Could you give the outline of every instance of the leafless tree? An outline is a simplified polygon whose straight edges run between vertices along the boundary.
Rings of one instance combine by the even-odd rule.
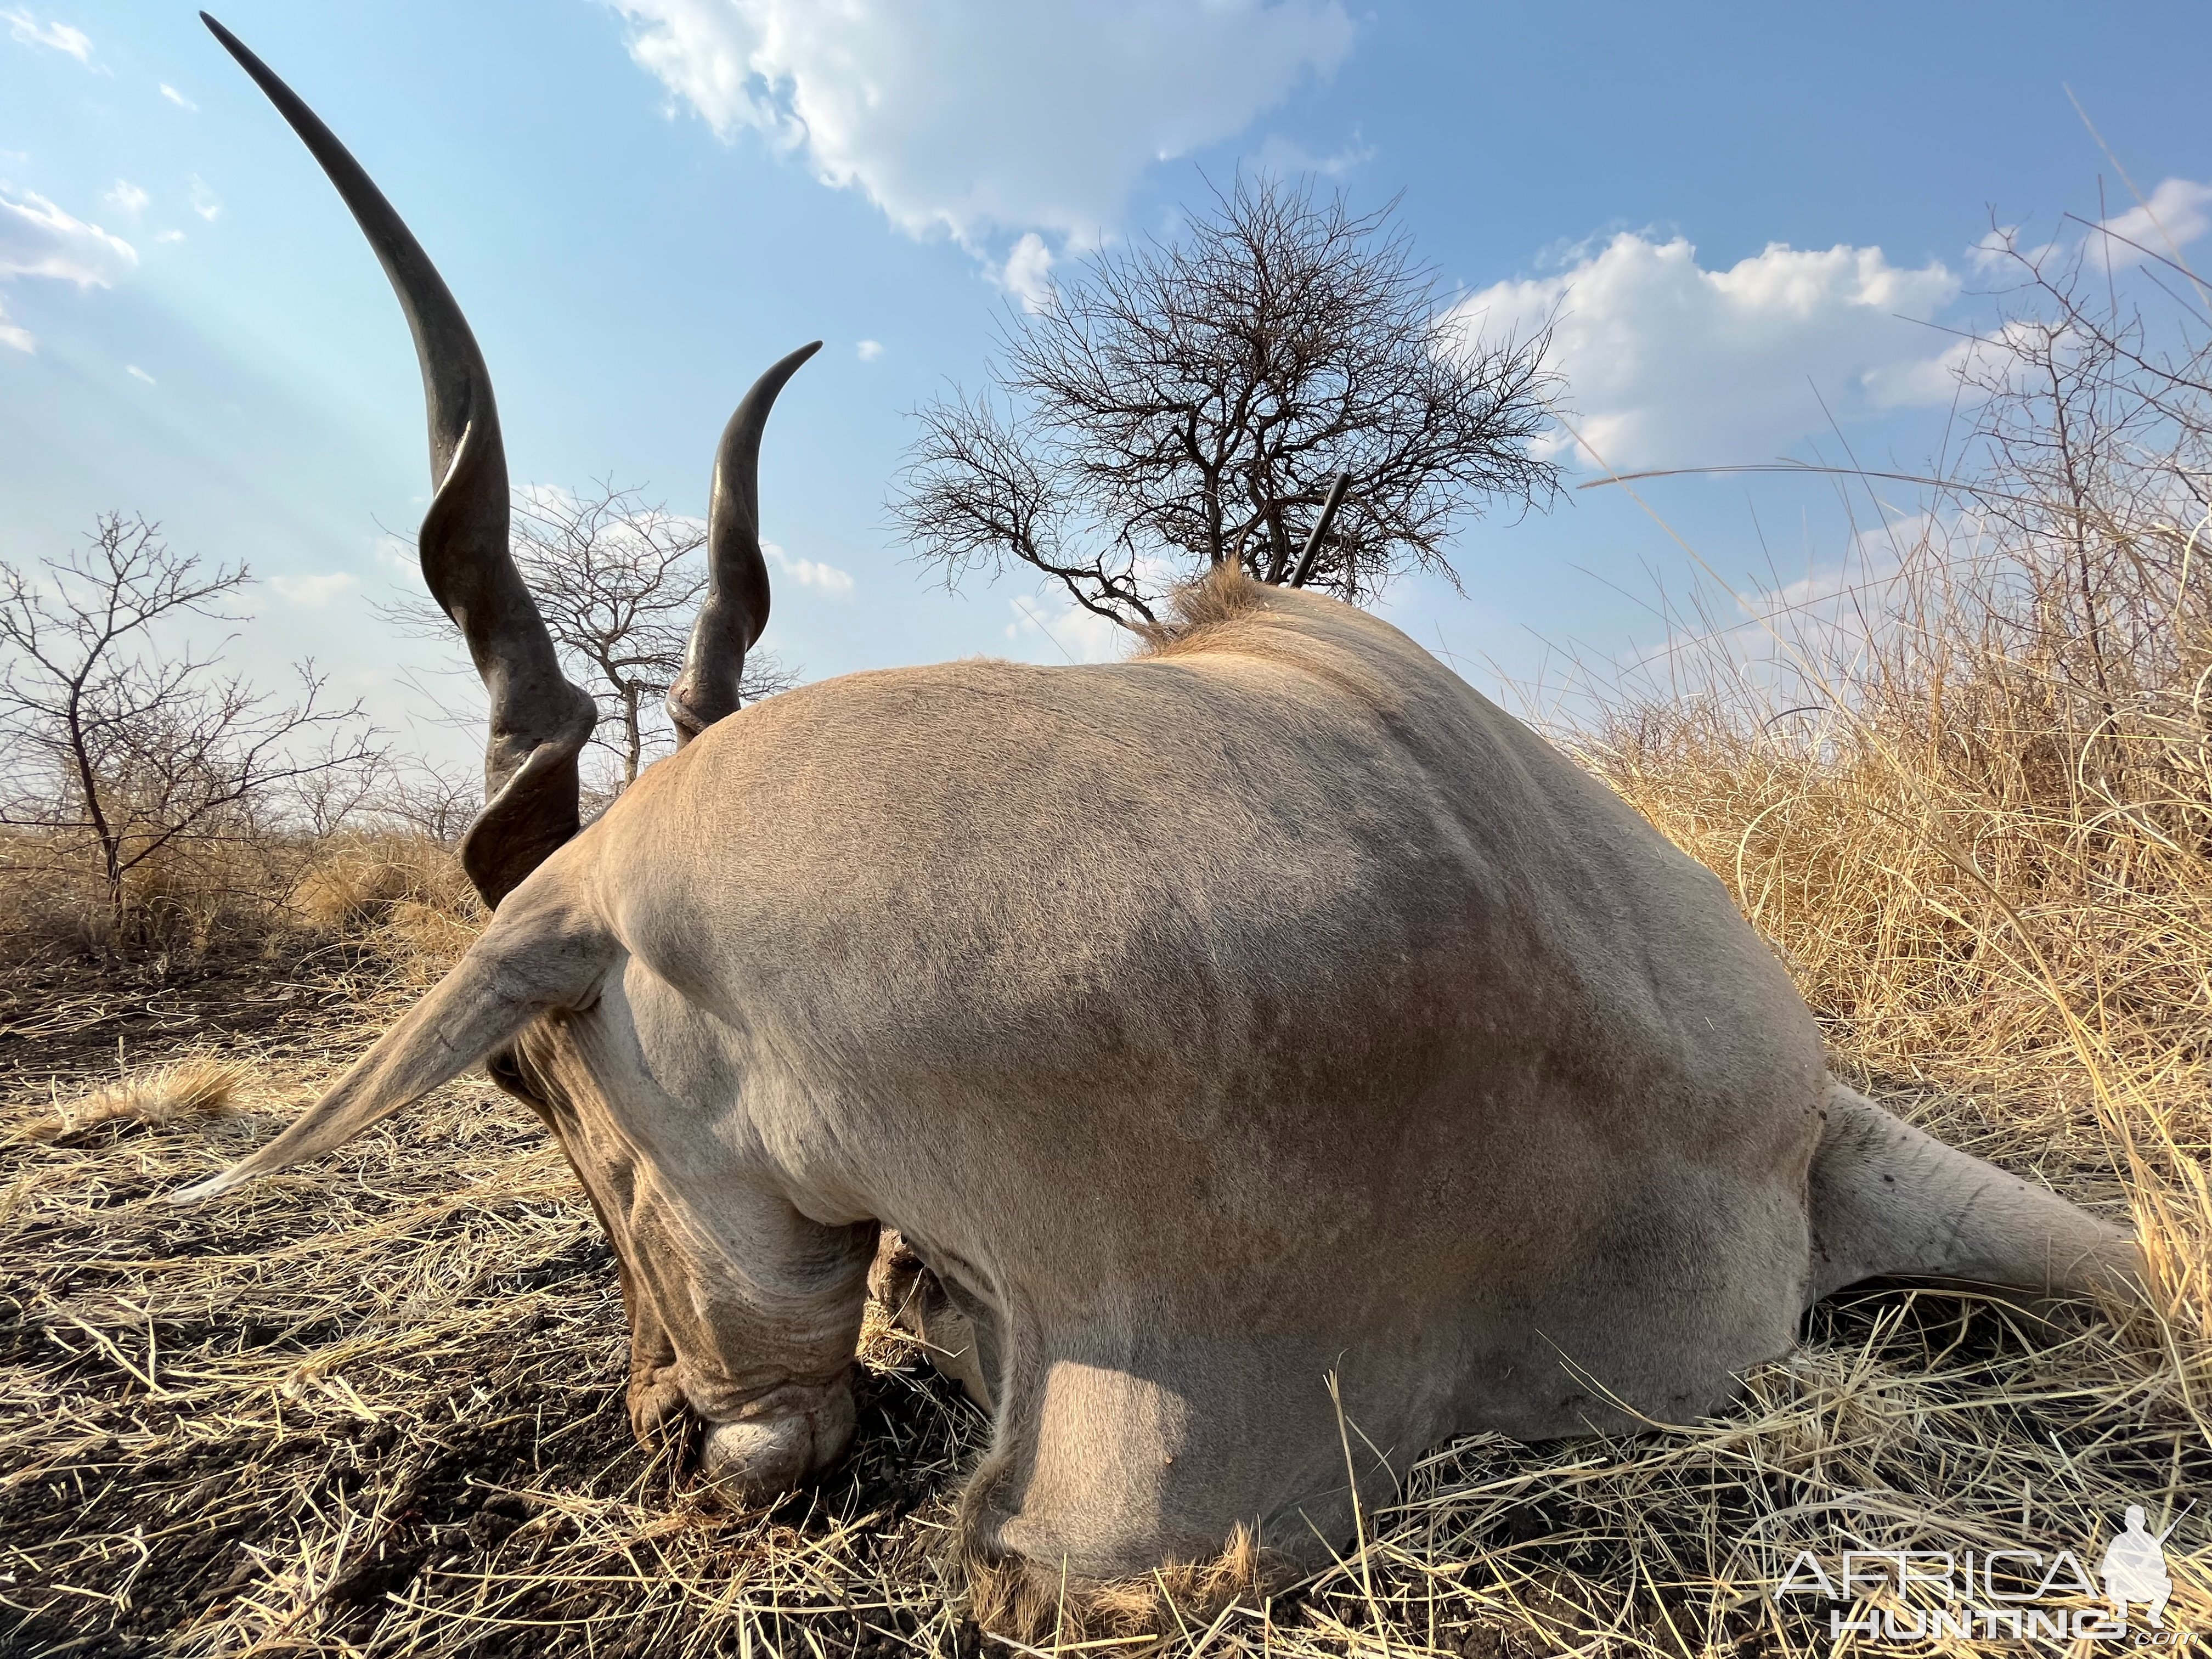
[[[359,706],[322,707],[326,682],[303,663],[300,700],[283,703],[219,671],[216,657],[162,654],[154,630],[189,616],[231,621],[223,606],[252,580],[244,566],[205,568],[197,556],[172,551],[152,521],[112,514],[100,516],[83,549],[28,571],[0,562],[0,823],[42,834],[58,854],[93,854],[104,884],[114,939],[129,936],[131,874],[168,850],[249,837],[302,793],[327,806],[322,785],[374,770],[383,756]]]
[[[389,824],[455,848],[483,802],[483,777],[480,769],[451,765],[418,756],[411,756],[393,767],[386,786],[379,793],[374,805],[377,816]]]
[[[989,388],[971,398],[957,392],[915,412],[922,428],[889,507],[924,560],[941,565],[950,583],[975,568],[1026,564],[1057,580],[1082,607],[1138,630],[1154,622],[1161,592],[1175,581],[1233,558],[1265,582],[1289,580],[1335,474],[1349,474],[1349,490],[1309,580],[1352,599],[1373,599],[1392,576],[1414,566],[1458,581],[1444,550],[1453,524],[1499,496],[1526,508],[1556,495],[1556,469],[1529,453],[1558,386],[1544,362],[1548,337],[1481,340],[1455,322],[1391,206],[1362,216],[1299,185],[1243,178],[1177,240],[1093,258],[1034,313],[1009,321]]]
[[[611,753],[619,768],[618,790],[633,781],[649,753],[673,744],[661,700],[681,668],[689,629],[706,584],[704,522],[673,514],[609,479],[599,481],[581,494],[544,488],[518,491],[514,505],[513,554],[568,671],[599,702],[601,726],[593,741]],[[453,627],[442,612],[425,599],[408,598],[378,610],[418,636],[452,641]],[[756,653],[747,658],[742,691],[748,702],[787,690],[796,681],[770,653]]]
[[[325,732],[309,752],[311,757],[331,763],[306,770],[271,805],[280,817],[313,842],[322,842],[365,818],[386,815],[386,804],[397,783],[398,773],[388,755],[382,750],[347,758],[355,735],[343,727]]]
[[[1972,410],[1970,432],[1942,511],[1961,511],[1978,533],[1984,567],[2002,573],[1989,583],[1985,625],[2010,687],[2047,709],[2043,726],[2063,736],[2050,768],[2069,790],[2088,790],[2175,841],[2212,854],[2212,823],[2202,810],[2207,781],[2207,689],[2212,672],[2212,304],[2196,275],[2157,246],[2139,245],[2099,224],[2081,223],[2081,236],[2027,246],[1998,227],[1988,242],[2014,280],[2002,297],[2000,323],[1964,351],[1959,370]]]

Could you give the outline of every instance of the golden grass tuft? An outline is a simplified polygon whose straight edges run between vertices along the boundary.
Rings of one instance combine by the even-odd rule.
[[[1204,647],[1211,634],[1261,607],[1272,590],[1249,575],[1237,564],[1227,562],[1176,587],[1170,597],[1169,619],[1142,630],[1139,657],[1159,657]]]
[[[124,1120],[161,1127],[192,1119],[225,1115],[237,1109],[237,1095],[255,1078],[255,1066],[238,1057],[202,1054],[162,1066],[131,1073],[58,1106],[51,1115],[31,1121],[20,1132],[25,1139],[52,1141]]]
[[[473,907],[453,849],[422,836],[385,833],[344,835],[320,848],[299,875],[289,896],[289,907],[316,930],[326,934],[360,934],[389,924],[419,929],[427,917],[443,921],[466,915]]]

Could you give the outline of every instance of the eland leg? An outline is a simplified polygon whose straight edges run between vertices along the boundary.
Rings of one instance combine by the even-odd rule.
[[[954,1302],[940,1281],[896,1231],[886,1230],[869,1277],[869,1290],[893,1322],[921,1341],[933,1368],[960,1388],[970,1401],[987,1413],[993,1411],[992,1397],[975,1325]]]
[[[1824,1103],[1825,1125],[1809,1175],[1814,1255],[1808,1304],[1853,1283],[1875,1277],[1917,1277],[2011,1288],[2039,1299],[2081,1297],[2124,1290],[2142,1275],[2142,1260],[2130,1236],[2052,1194],[1943,1144],[1832,1079]]]

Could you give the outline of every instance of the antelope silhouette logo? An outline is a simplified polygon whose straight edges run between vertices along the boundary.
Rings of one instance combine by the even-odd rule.
[[[2125,1510],[2125,1528],[2112,1539],[2103,1555],[2100,1569],[2106,1599],[2112,1603],[2116,1614],[2124,1622],[2130,1604],[2144,1604],[2152,1626],[2163,1629],[2163,1612],[2172,1592],[2172,1581],[2166,1567],[2162,1546],[2173,1529],[2172,1524],[2154,1535],[2146,1529],[2144,1508],[2133,1504]]]

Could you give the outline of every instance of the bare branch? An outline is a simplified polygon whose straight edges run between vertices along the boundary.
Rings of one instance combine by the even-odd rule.
[[[955,584],[969,573],[1024,564],[1060,581],[1077,604],[1135,629],[1152,621],[1166,588],[1207,567],[1234,559],[1262,581],[1287,581],[1336,475],[1350,475],[1342,510],[1317,548],[1309,581],[1352,599],[1376,598],[1393,577],[1418,568],[1457,581],[1445,550],[1454,526],[1498,496],[1528,507],[1557,494],[1556,469],[1529,453],[1558,387],[1545,363],[1547,337],[1498,341],[1468,337],[1448,321],[1433,271],[1419,264],[1391,206],[1365,216],[1264,177],[1240,180],[1177,241],[1094,258],[1037,313],[1009,325],[990,390],[972,400],[957,391],[914,412],[921,428],[888,507],[923,560]]]
[[[360,706],[325,707],[325,682],[303,664],[300,700],[281,704],[234,676],[218,675],[215,659],[160,653],[155,624],[187,614],[230,620],[222,604],[251,580],[243,567],[204,569],[197,556],[173,552],[150,522],[110,514],[99,519],[84,548],[31,572],[0,563],[0,824],[42,832],[64,855],[78,849],[97,861],[107,894],[113,938],[130,935],[129,882],[133,872],[174,848],[251,838],[265,814],[303,811],[313,823],[359,805],[385,755]]]
[[[649,758],[674,746],[662,700],[682,667],[690,623],[706,586],[704,521],[677,515],[607,477],[579,493],[537,487],[517,492],[513,515],[513,555],[562,657],[563,670],[595,697],[600,721],[592,740],[617,768],[606,794],[628,786]],[[437,607],[412,596],[376,608],[379,615],[416,636],[451,641],[451,623]],[[741,694],[749,701],[775,694],[796,683],[770,653],[749,656]]]

